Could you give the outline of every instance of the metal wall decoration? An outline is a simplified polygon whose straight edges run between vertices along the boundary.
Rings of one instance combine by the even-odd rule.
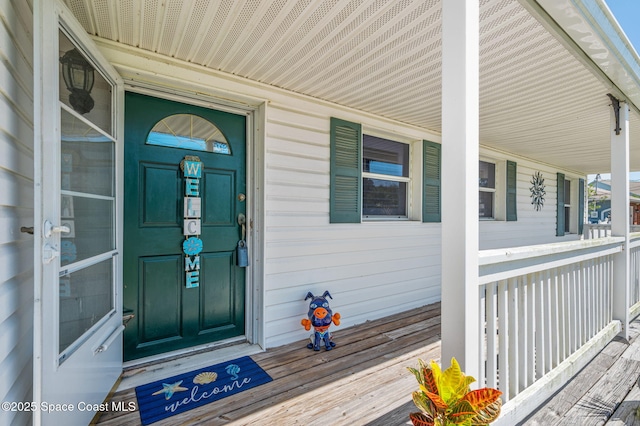
[[[546,192],[545,187],[544,179],[542,175],[538,170],[533,174],[531,182],[532,186],[530,187],[531,195],[531,203],[536,211],[540,211],[544,204]]]
[[[201,233],[201,213],[200,180],[202,173],[203,164],[197,156],[186,156],[179,164],[185,178],[184,215],[183,233],[186,239],[183,243],[183,251],[185,254],[185,284],[187,288],[194,288],[199,287],[200,273],[200,258],[199,254],[203,248],[203,242],[199,237]]]

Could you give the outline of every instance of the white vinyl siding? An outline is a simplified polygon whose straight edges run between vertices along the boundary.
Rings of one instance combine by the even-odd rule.
[[[480,221],[480,250],[489,249],[551,243],[562,241],[576,240],[581,237],[575,233],[567,234],[563,237],[556,237],[556,208],[557,174],[559,170],[547,165],[538,164],[521,158],[517,158],[517,185],[516,189],[517,205],[517,221],[508,222],[502,221]],[[531,197],[532,175],[539,170],[544,178],[546,195],[543,207],[539,211],[535,210]],[[580,176],[564,171],[566,178],[577,182]],[[572,188],[572,197],[577,191],[577,185]],[[571,223],[577,223],[577,217]],[[577,206],[577,195],[574,200]],[[572,213],[578,210],[573,208]]]
[[[328,289],[334,298],[331,307],[342,315],[342,324],[334,330],[440,300],[440,224],[424,224],[418,221],[329,224],[330,146],[330,116],[312,112],[312,108],[291,109],[284,105],[269,104],[266,131],[266,203],[265,294],[266,338],[268,347],[303,338],[309,334],[299,325],[306,312],[307,305],[303,300],[307,292],[320,293]],[[362,122],[361,118],[352,121]]]
[[[33,236],[20,232],[20,228],[33,226],[33,81],[32,13],[26,0],[0,2],[0,230],[0,322],[0,401],[32,401],[33,304]],[[16,425],[31,424],[30,412],[13,412],[2,410],[0,414],[0,425]]]

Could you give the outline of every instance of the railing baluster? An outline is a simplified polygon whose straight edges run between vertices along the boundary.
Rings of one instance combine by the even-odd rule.
[[[479,286],[479,319],[480,317],[478,332],[481,335],[479,351],[479,358],[481,362],[477,379],[479,388],[486,387],[487,363],[486,365],[487,355],[487,325],[488,321],[486,309],[487,305],[487,285]]]
[[[520,338],[519,331],[518,318],[520,314],[518,310],[518,296],[519,290],[517,282],[517,278],[512,278],[508,280],[508,333],[509,381],[509,392],[512,398],[519,393],[519,379],[518,374],[519,370],[518,347]]]
[[[497,327],[497,284],[492,282],[487,285],[487,309],[487,357],[486,366],[487,364],[486,383],[487,387],[497,388],[498,384],[497,377],[497,368],[496,337],[498,332]]]
[[[589,299],[591,302],[590,310],[591,308],[590,317],[590,325],[591,329],[588,337],[590,338],[594,336],[596,332],[596,328],[597,310],[596,312],[597,304],[597,292],[596,288],[597,282],[597,267],[596,260],[592,259],[591,262],[591,267],[592,273],[590,281],[590,295]]]
[[[630,307],[638,302],[638,291],[639,293],[638,284],[638,249],[634,247],[630,252]]]
[[[578,327],[577,312],[577,302],[576,279],[577,269],[576,265],[571,265],[570,268],[568,280],[569,294],[569,309],[568,313],[570,321],[569,322],[569,353],[573,353],[578,348],[577,337],[578,333],[577,331]]]
[[[536,336],[535,327],[535,280],[535,274],[529,274],[527,277],[527,316],[526,318],[528,358],[527,359],[527,386],[532,384],[536,379],[536,351],[535,340]]]
[[[546,294],[544,291],[544,281],[542,272],[536,274],[536,283],[535,287],[536,307],[535,313],[536,313],[535,323],[536,325],[535,329],[536,337],[536,377],[539,378],[545,374],[545,365],[544,352],[545,344],[544,333],[545,335],[544,320],[545,315],[544,312],[544,297]]]
[[[569,343],[569,335],[570,331],[569,318],[569,307],[568,280],[569,270],[567,266],[560,268],[561,292],[561,312],[560,316],[561,320],[561,334],[560,357],[560,361],[564,361],[570,352]]]
[[[519,369],[518,376],[519,380],[518,392],[524,390],[530,383],[528,380],[528,367],[531,348],[527,346],[528,344],[528,329],[527,325],[529,313],[527,300],[528,294],[528,276],[524,275],[519,278],[518,300],[518,309],[519,313],[516,319],[519,332],[518,345],[519,362],[518,363]]]
[[[501,280],[498,285],[498,339],[499,343],[498,356],[498,378],[499,388],[503,393],[503,402],[507,402],[510,398],[509,391],[510,388],[509,383],[508,346],[509,346],[508,335],[508,316],[507,312],[508,300],[508,288],[506,280]]]
[[[587,332],[588,326],[587,321],[588,319],[586,314],[587,308],[587,299],[585,287],[588,279],[588,262],[581,262],[581,267],[579,271],[580,275],[580,278],[578,282],[579,295],[580,299],[579,308],[579,321],[580,333],[579,346],[582,346],[586,341]]]
[[[608,310],[607,317],[610,322],[613,318],[613,297],[612,293],[613,287],[613,255],[609,255],[607,258],[607,262],[609,266],[609,277],[607,289],[608,290],[607,295],[607,306]]]
[[[550,346],[551,354],[549,370],[550,370],[556,367],[559,363],[558,359],[560,355],[558,355],[560,343],[559,339],[560,331],[560,323],[558,311],[559,300],[558,293],[559,288],[558,275],[558,270],[557,268],[548,272],[550,275],[549,279],[550,293]]]
[[[550,270],[545,270],[543,279],[544,293],[547,301],[544,305],[544,316],[543,320],[544,334],[544,362],[545,368],[544,372],[546,373],[552,369],[552,352],[553,340],[551,318],[552,303]]]

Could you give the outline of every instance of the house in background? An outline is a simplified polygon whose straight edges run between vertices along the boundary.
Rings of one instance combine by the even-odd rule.
[[[3,401],[101,403],[125,367],[232,344],[243,350],[261,350],[307,337],[298,320],[306,313],[305,293],[330,290],[345,327],[442,300],[442,358],[456,356],[467,373],[504,392],[503,422],[514,425],[618,333],[625,336],[637,302],[629,288],[629,257],[634,252],[627,221],[612,221],[612,237],[586,246],[580,241],[585,214],[585,176],[598,172],[612,172],[612,217],[627,215],[628,170],[640,168],[640,59],[602,0],[290,1],[10,0],[0,3],[0,99],[0,224],[0,381]],[[95,414],[85,411],[0,412],[1,424],[83,424]],[[586,260],[606,277],[596,283],[586,271]],[[573,289],[599,288],[580,298]]]
[[[609,180],[602,180],[589,183],[591,190],[588,201],[589,223],[604,223],[610,221],[611,205],[611,184]],[[630,225],[640,225],[640,182],[630,181],[629,186],[630,190],[629,195],[629,217]]]

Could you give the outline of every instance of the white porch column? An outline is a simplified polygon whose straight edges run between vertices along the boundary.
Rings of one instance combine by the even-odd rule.
[[[455,356],[465,373],[478,378],[480,369],[479,344],[478,258],[479,242],[478,196],[479,156],[479,0],[447,0],[442,2],[442,302],[442,363],[445,368],[449,366],[450,359]]]
[[[627,103],[619,102],[619,134],[616,135],[616,122],[614,108],[611,108],[611,222],[612,236],[620,236],[625,237],[625,249],[620,253],[614,256],[613,267],[613,319],[620,320],[622,324],[621,336],[628,340],[629,336],[629,253],[628,245],[630,228],[629,221],[629,108]]]

